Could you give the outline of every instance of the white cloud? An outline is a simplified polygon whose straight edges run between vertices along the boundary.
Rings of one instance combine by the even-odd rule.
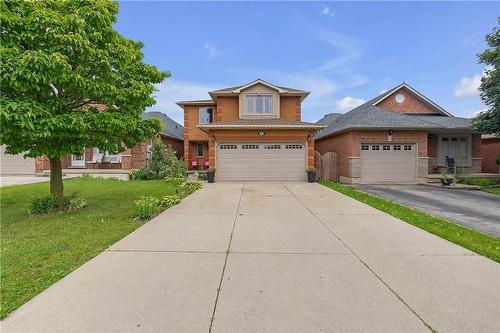
[[[180,124],[183,124],[183,110],[175,103],[182,100],[210,99],[208,91],[214,90],[214,85],[209,84],[185,81],[179,81],[171,79],[164,80],[164,82],[157,86],[158,91],[154,95],[157,102],[156,104],[146,110],[147,111],[156,111],[164,113],[176,121]]]
[[[213,58],[222,54],[222,52],[221,51],[217,49],[215,45],[207,41],[206,41],[204,45],[204,46],[207,51],[207,58],[209,59]]]
[[[330,17],[334,17],[335,15],[336,14],[332,11],[331,7],[327,6],[323,6],[322,13],[322,14]]]
[[[479,90],[478,89],[481,83],[481,74],[477,74],[472,77],[465,77],[461,78],[460,82],[456,88],[455,89],[454,94],[456,97],[460,97],[477,95],[479,94]]]
[[[351,110],[360,105],[366,102],[365,100],[351,97],[352,96],[347,96],[335,102],[336,106],[336,110],[342,113],[344,113]]]

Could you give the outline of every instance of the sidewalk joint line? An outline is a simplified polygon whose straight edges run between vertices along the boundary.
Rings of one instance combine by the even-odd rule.
[[[243,183],[241,190],[238,204],[233,223],[232,229],[231,231],[225,258],[221,276],[219,283],[213,309],[208,332],[210,333],[212,332],[213,324],[215,317],[217,306],[225,272],[231,247],[233,236],[234,231],[237,219],[239,215],[239,211],[240,207],[245,184]]]
[[[296,196],[294,194],[286,185],[282,184],[281,185],[290,192],[295,199],[301,204],[314,216],[316,220],[320,223],[352,253],[371,273],[391,291],[397,299],[399,299],[419,320],[432,332],[438,332],[429,324],[407,303],[403,299],[394,289],[390,287],[388,283],[383,280],[354,250],[349,246],[332,230],[308,207]]]

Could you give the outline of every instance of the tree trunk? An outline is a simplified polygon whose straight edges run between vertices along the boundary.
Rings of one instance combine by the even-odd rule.
[[[64,210],[64,188],[62,176],[62,169],[61,160],[58,158],[50,158],[50,192],[52,195],[57,197],[59,204],[59,210]]]

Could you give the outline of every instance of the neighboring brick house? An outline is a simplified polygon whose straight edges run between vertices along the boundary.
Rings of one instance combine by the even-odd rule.
[[[104,169],[127,170],[138,168],[147,168],[147,160],[153,140],[153,138],[139,144],[132,148],[128,148],[123,152],[116,154],[103,153],[96,148],[86,148],[84,155],[77,155],[67,154],[61,161],[63,169]],[[161,112],[149,112],[142,115],[144,119],[156,118],[162,122],[162,129],[159,135],[164,144],[170,144],[177,153],[178,158],[182,158],[183,152],[183,126],[182,126]],[[49,159],[45,156],[35,158],[35,173],[49,172],[50,168],[50,164]]]
[[[458,173],[481,173],[481,135],[469,128],[469,119],[455,117],[408,85],[404,83],[342,115],[333,117],[329,124],[327,118],[322,119],[328,123],[327,127],[316,134],[315,139],[316,150],[321,153],[330,152],[337,152],[340,158],[339,167],[340,181],[347,183],[388,183],[411,184],[426,180],[429,174],[440,173],[445,164],[445,156],[455,158]]]
[[[217,90],[209,92],[211,99],[206,100],[183,101],[176,103],[184,109],[184,158],[186,166],[189,170],[211,168],[216,170],[216,179],[221,180],[305,180],[307,167],[314,167],[314,143],[313,136],[316,131],[324,127],[324,125],[301,122],[301,104],[310,92],[273,85],[262,80],[257,80],[244,85]]]
[[[500,137],[492,135],[483,135],[482,138],[481,152],[482,162],[482,172],[487,173],[500,173],[500,166],[496,164],[496,159],[500,158]]]

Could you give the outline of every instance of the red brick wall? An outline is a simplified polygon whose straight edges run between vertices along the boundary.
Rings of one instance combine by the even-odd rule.
[[[280,118],[288,120],[301,121],[301,98],[298,96],[289,96],[287,97],[280,97]]]
[[[360,157],[360,146],[361,142],[388,142],[388,131],[384,130],[370,130],[366,131],[356,130],[341,133],[315,142],[316,150],[322,154],[329,152],[336,152],[339,156],[339,172],[340,176],[348,177],[348,163],[349,157]],[[392,142],[411,143],[418,143],[418,157],[426,157],[428,153],[427,144],[427,131],[410,131],[394,130],[392,136]]]
[[[500,157],[500,138],[491,138],[487,139],[483,139],[480,151],[482,159],[482,172],[489,173],[498,173],[498,167],[495,162],[496,158]]]
[[[144,170],[147,166],[147,150],[148,142],[144,142],[139,144],[133,148],[130,149],[131,155],[131,168],[134,169],[140,168]]]
[[[482,144],[481,135],[479,134],[473,134],[472,137],[472,157],[475,158],[480,158],[481,156],[481,148]]]
[[[217,97],[216,115],[215,120],[216,122],[236,120],[239,119],[239,97],[238,96],[234,97]]]
[[[436,110],[426,102],[407,89],[403,87],[396,91],[387,97],[377,105],[381,107],[395,112],[404,113],[440,113]],[[397,93],[402,93],[405,97],[404,102],[400,104],[395,101],[395,97]]]
[[[166,145],[169,145],[175,150],[177,158],[182,159],[182,158],[184,154],[184,145],[183,141],[181,141],[173,139],[163,136],[161,136],[161,138],[162,142]]]

